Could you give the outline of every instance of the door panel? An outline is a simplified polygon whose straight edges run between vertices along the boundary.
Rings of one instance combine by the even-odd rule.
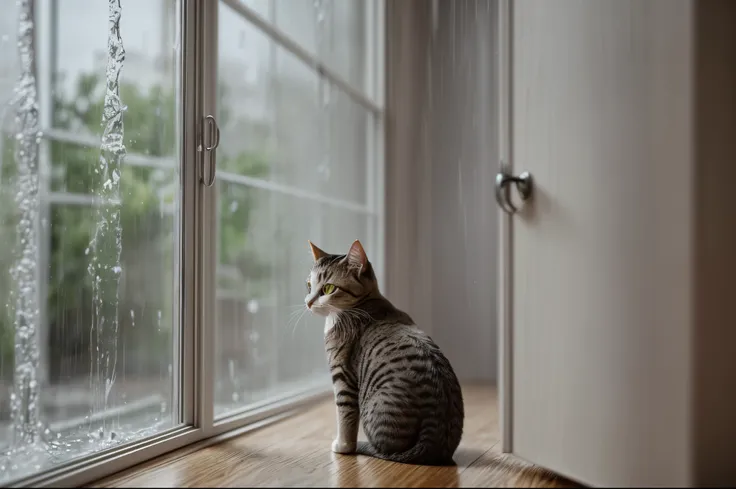
[[[517,0],[511,8],[511,157],[515,174],[529,169],[535,179],[535,196],[513,219],[512,451],[519,456],[587,484],[599,486],[632,485],[679,485],[688,483],[689,324],[691,315],[690,217],[692,140],[691,115],[691,2],[684,0],[641,0],[561,1]]]

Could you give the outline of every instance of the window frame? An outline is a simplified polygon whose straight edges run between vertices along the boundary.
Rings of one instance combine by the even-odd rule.
[[[179,283],[173,342],[175,347],[173,363],[175,403],[178,407],[179,426],[135,442],[74,459],[57,467],[24,478],[8,481],[9,487],[81,486],[178,449],[193,451],[277,421],[298,411],[301,406],[322,398],[331,392],[330,385],[312,386],[271,399],[217,419],[214,415],[216,274],[217,270],[217,186],[207,187],[201,182],[204,162],[200,146],[204,116],[216,114],[218,11],[221,1],[240,14],[275,43],[295,56],[368,111],[373,122],[367,124],[367,202],[363,211],[369,218],[368,242],[379,281],[385,276],[385,197],[384,190],[385,168],[385,0],[363,2],[366,42],[364,87],[356,88],[279,29],[238,0],[177,0],[176,5],[182,54],[177,58],[177,116],[179,120],[180,208],[177,224],[179,228],[179,245],[177,250]],[[49,34],[53,17],[53,0],[37,0],[38,58],[50,59],[53,46]],[[43,169],[44,148],[49,140],[61,140],[97,146],[97,141],[84,141],[75,135],[52,129],[48,120],[43,119],[44,142],[39,153],[39,168]],[[39,85],[51,82],[49,73],[39,75]],[[44,93],[49,91],[39,90],[39,100],[44,105]],[[128,155],[127,160],[136,160],[136,155]],[[51,205],[47,198],[41,206]],[[47,175],[41,174],[41,185]]]

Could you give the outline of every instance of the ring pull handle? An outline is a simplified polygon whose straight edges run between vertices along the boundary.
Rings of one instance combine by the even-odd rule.
[[[220,139],[220,130],[214,116],[209,115],[204,118],[206,132],[210,137],[206,138],[203,130],[203,140],[208,139],[211,141],[210,145],[204,147],[205,151],[203,165],[203,170],[202,181],[207,187],[211,187],[214,184],[216,175],[216,150],[219,145]]]
[[[511,215],[515,214],[518,210],[511,201],[509,187],[513,182],[523,202],[527,200],[531,197],[533,189],[533,180],[531,175],[527,170],[518,176],[509,175],[503,172],[499,172],[496,176],[495,187],[495,195],[497,203],[502,210]]]

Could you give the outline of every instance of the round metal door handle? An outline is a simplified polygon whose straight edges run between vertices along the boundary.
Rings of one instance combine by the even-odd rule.
[[[495,185],[495,195],[497,203],[503,210],[509,214],[514,214],[518,210],[511,201],[509,189],[509,184],[513,182],[523,202],[528,200],[532,194],[533,188],[533,182],[532,175],[527,171],[525,171],[517,177],[501,172],[497,174]]]

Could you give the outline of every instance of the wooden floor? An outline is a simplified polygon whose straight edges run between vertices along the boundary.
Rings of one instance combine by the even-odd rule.
[[[500,452],[496,394],[494,388],[479,386],[464,387],[466,414],[464,437],[454,457],[458,467],[429,467],[398,464],[362,456],[336,455],[329,450],[335,433],[335,409],[329,401],[307,408],[304,412],[254,432],[184,455],[171,454],[100,481],[89,487],[289,487],[499,487],[582,487]]]

